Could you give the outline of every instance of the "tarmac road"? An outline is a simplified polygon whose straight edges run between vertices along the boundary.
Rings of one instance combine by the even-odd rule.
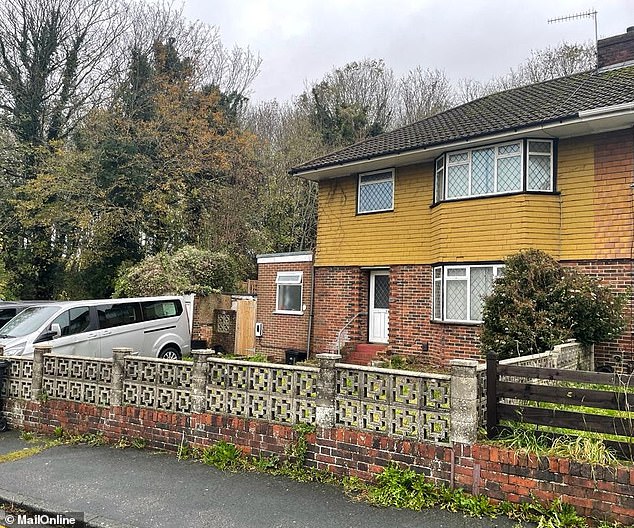
[[[174,455],[147,450],[65,445],[52,447],[29,457],[0,463],[0,501],[21,503],[27,507],[49,512],[77,511],[84,512],[88,526],[119,528],[123,527],[152,528],[197,527],[220,528],[413,528],[417,527],[457,528],[512,527],[516,524],[508,519],[475,519],[440,510],[415,511],[379,508],[348,500],[338,487],[315,483],[299,483],[286,478],[256,473],[234,473],[221,471],[194,461],[179,461]],[[15,431],[0,434],[0,455],[33,446],[21,440]]]

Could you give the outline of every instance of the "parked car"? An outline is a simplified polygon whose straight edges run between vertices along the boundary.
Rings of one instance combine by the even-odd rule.
[[[6,356],[32,356],[35,344],[44,344],[61,354],[106,358],[111,357],[113,348],[129,347],[140,355],[170,359],[181,359],[183,355],[189,354],[191,337],[189,320],[183,297],[154,297],[144,298],[73,301],[49,303],[25,308],[0,329],[0,346],[4,347]]]

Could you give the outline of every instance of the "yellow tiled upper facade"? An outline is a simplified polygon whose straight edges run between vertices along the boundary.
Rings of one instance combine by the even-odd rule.
[[[613,259],[630,258],[632,243],[632,184],[634,165],[634,137],[631,130],[558,141],[555,193],[501,195],[442,202],[432,207],[434,167],[432,163],[400,167],[395,170],[394,211],[357,215],[357,175],[320,182],[317,245],[315,264],[319,266],[368,266],[446,262],[500,261],[518,250],[531,247],[545,250],[560,260]]]

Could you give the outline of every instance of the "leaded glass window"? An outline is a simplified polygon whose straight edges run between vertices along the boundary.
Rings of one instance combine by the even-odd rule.
[[[553,191],[553,144],[551,140],[526,140],[507,143],[445,154],[436,160],[435,169],[434,200],[437,201],[525,191]],[[527,183],[524,185],[525,170]]]
[[[393,209],[394,186],[394,172],[390,170],[375,173],[363,174],[359,176],[358,197],[358,213],[364,213],[384,211],[388,211]]]
[[[528,143],[527,183],[527,190],[552,191],[552,143],[549,141],[540,141],[530,140]]]
[[[433,269],[433,318],[437,320],[443,320],[455,322],[481,322],[484,298],[491,293],[495,278],[502,275],[503,265],[475,265],[473,266],[440,266]]]

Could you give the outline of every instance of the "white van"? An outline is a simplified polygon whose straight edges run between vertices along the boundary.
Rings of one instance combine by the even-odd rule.
[[[170,359],[180,359],[189,353],[191,340],[190,325],[184,299],[180,297],[144,298],[68,301],[28,307],[0,328],[0,343],[6,356],[32,356],[35,344],[51,346],[53,351],[60,354],[107,358],[112,356],[112,349],[118,347],[129,347],[140,355]]]

